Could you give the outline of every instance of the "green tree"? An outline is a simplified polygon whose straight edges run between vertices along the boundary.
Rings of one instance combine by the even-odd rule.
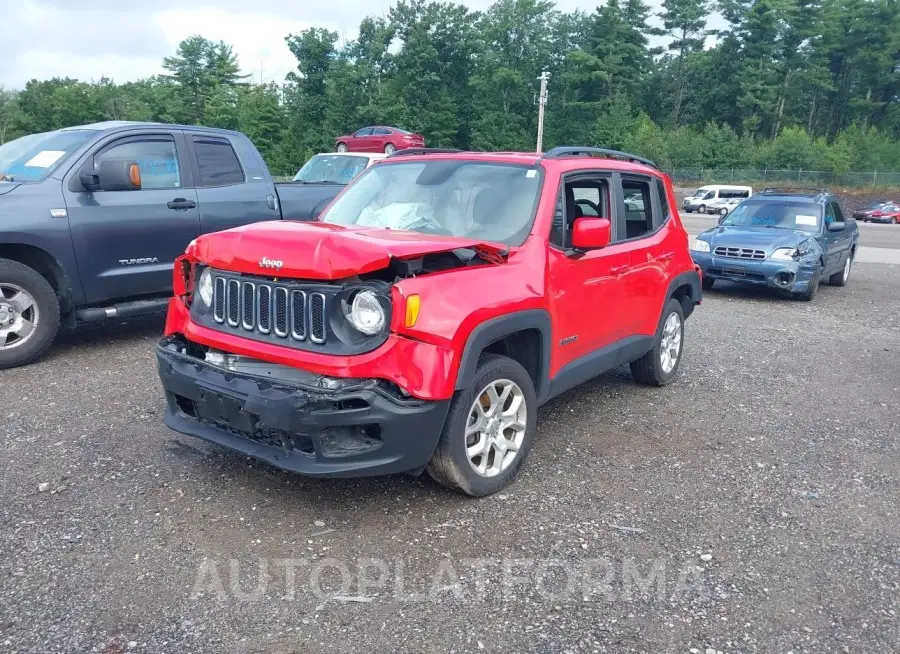
[[[671,39],[667,49],[677,55],[674,67],[674,99],[672,111],[672,124],[677,127],[680,123],[682,106],[688,74],[688,59],[690,55],[702,49],[707,35],[706,23],[710,8],[708,0],[662,0],[663,11],[658,15],[662,20],[666,33]]]
[[[219,103],[224,92],[220,87],[234,86],[240,84],[246,77],[239,74],[239,65],[231,47],[223,42],[216,43],[198,35],[193,35],[180,43],[174,56],[164,58],[163,67],[168,71],[171,78],[181,89],[178,95],[179,105],[171,108],[183,122],[193,124],[204,124],[208,102],[215,93],[220,95],[215,101]]]

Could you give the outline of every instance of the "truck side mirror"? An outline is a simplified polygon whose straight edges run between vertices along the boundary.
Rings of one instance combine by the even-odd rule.
[[[834,221],[827,224],[827,230],[831,232],[839,232],[845,230],[845,222],[839,221]]]
[[[141,189],[141,177],[139,165],[136,161],[120,160],[107,160],[101,161],[96,174],[98,186],[105,191],[129,191]]]
[[[578,250],[586,250],[603,248],[610,243],[610,222],[607,218],[580,217],[575,220],[573,225],[572,242],[572,247]]]

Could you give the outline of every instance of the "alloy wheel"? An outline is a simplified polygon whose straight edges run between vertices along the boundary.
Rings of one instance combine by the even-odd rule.
[[[0,282],[0,349],[11,349],[25,343],[33,336],[40,316],[38,306],[33,296],[20,286],[10,283]]]
[[[525,437],[527,418],[527,407],[523,392],[517,384],[507,379],[500,379],[491,382],[477,395],[469,411],[465,433],[466,456],[473,470],[482,477],[493,477],[508,469],[517,457]]]
[[[681,351],[683,327],[682,322],[679,316],[676,312],[671,312],[665,321],[662,333],[660,349],[660,362],[664,373],[668,374],[673,370],[678,360]]]

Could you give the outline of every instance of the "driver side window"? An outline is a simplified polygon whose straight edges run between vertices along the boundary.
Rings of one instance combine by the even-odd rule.
[[[610,218],[609,183],[607,178],[578,177],[564,182],[554,213],[550,236],[550,244],[558,248],[565,250],[571,247],[571,235],[575,220],[579,218]]]

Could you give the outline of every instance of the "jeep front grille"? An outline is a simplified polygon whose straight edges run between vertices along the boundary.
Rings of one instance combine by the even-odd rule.
[[[764,250],[735,247],[726,247],[720,246],[715,248],[714,254],[718,256],[750,260],[766,260],[766,254]]]
[[[326,339],[326,299],[324,294],[291,289],[287,286],[263,282],[241,281],[237,279],[216,276],[214,280],[214,288],[212,314],[215,322],[267,335],[273,333],[276,337],[323,344]]]

